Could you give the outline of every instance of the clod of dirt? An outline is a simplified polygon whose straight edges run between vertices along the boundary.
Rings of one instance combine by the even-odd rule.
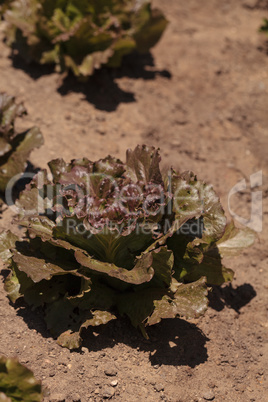
[[[203,400],[204,399],[208,401],[210,401],[214,400],[215,396],[213,392],[211,390],[207,390],[209,391],[204,392],[203,396]]]
[[[154,389],[158,392],[160,392],[164,390],[164,388],[163,384],[159,383],[160,384],[155,384]]]
[[[65,402],[65,396],[62,394],[54,394],[50,397],[49,401],[52,402]]]
[[[256,5],[256,0],[244,0],[242,3],[243,7],[251,9],[254,9]]]
[[[115,393],[115,390],[112,388],[108,386],[104,386],[100,393],[103,398],[105,399],[109,399],[113,397]]]
[[[73,394],[72,395],[72,401],[75,402],[81,402],[81,398],[80,398],[79,394],[75,393]]]
[[[110,368],[106,368],[104,371],[104,373],[108,376],[116,376],[117,374],[117,370],[113,367],[108,367]]]

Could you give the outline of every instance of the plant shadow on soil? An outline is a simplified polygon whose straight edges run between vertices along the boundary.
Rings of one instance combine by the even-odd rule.
[[[142,55],[135,52],[124,57],[121,68],[113,69],[106,68],[104,67],[95,71],[94,75],[90,77],[86,83],[79,83],[76,78],[70,74],[66,78],[58,90],[61,95],[64,96],[71,92],[76,92],[84,94],[86,100],[94,105],[97,109],[109,112],[115,111],[120,103],[130,103],[136,101],[134,93],[121,89],[116,82],[116,80],[125,77],[135,79],[154,80],[158,74],[168,79],[172,78],[170,72],[166,70],[159,71],[155,69],[153,57],[150,52]]]
[[[12,53],[9,57],[12,61],[13,68],[20,70],[22,70],[34,80],[37,80],[43,76],[48,75],[50,75],[54,73],[54,66],[46,64],[42,65],[34,62],[28,62],[23,59],[19,54],[16,54]]]
[[[246,283],[235,288],[230,284],[226,285],[225,287],[213,286],[213,291],[209,293],[209,306],[217,311],[221,311],[226,306],[233,309],[238,313],[240,313],[240,309],[249,303],[257,294],[255,290],[251,284]]]
[[[114,69],[102,67],[100,70],[96,70],[94,74],[90,76],[87,82],[79,82],[76,77],[70,73],[62,82],[59,77],[60,86],[57,91],[63,96],[73,92],[83,94],[85,99],[97,109],[109,112],[115,111],[121,103],[131,103],[136,101],[134,92],[126,91],[120,88],[115,79],[126,77],[134,79],[153,80],[158,75],[170,79],[171,75],[169,71],[165,70],[160,71],[155,69],[154,60],[151,53],[141,54],[133,53],[124,57],[121,68]],[[55,72],[53,66],[47,65],[42,65],[35,63],[27,63],[18,55],[12,55],[13,67],[22,70],[35,80]]]
[[[132,326],[127,319],[120,318],[103,325],[83,330],[82,335],[83,341],[82,346],[90,351],[96,352],[111,348],[119,344],[124,344],[144,352],[149,352],[149,359],[152,366],[159,365],[187,366],[193,368],[205,362],[208,357],[206,343],[209,339],[197,326],[182,319],[164,319],[160,323],[148,328],[149,340],[144,339],[140,332]],[[231,284],[223,288],[215,287],[209,297],[210,307],[220,312],[226,305],[238,312],[244,306],[257,295],[254,289],[250,284],[244,284],[234,289]],[[42,309],[31,310],[29,306],[21,299],[13,305],[16,310],[18,315],[22,317],[30,329],[34,329],[40,333],[44,338],[52,338],[46,327]],[[9,271],[3,269],[1,273],[5,279]],[[81,348],[73,351],[71,353],[82,353]]]
[[[209,340],[197,326],[182,319],[167,319],[154,326],[148,328],[149,340],[144,339],[139,330],[135,329],[127,319],[121,318],[98,327],[89,328],[82,331],[82,347],[95,352],[111,348],[119,344],[124,344],[132,348],[149,353],[149,359],[152,365],[164,365],[185,366],[194,367],[205,362],[208,356],[205,344]],[[44,338],[50,338],[52,337],[46,327],[43,310],[39,307],[33,311],[25,302],[22,298],[13,303],[9,304],[15,308],[18,316],[22,317],[30,330],[35,330],[41,334]],[[0,273],[4,279],[8,276],[9,270],[3,269]],[[71,352],[82,354],[81,348],[71,351]]]
[[[90,350],[96,351],[107,347],[111,347],[117,344],[126,344],[132,348],[149,353],[149,359],[152,366],[159,365],[188,366],[193,368],[205,362],[208,358],[206,344],[209,340],[201,330],[197,326],[182,319],[167,319],[163,320],[158,324],[146,329],[149,335],[149,340],[144,339],[138,330],[132,327],[127,320],[120,319],[105,326],[94,328],[94,333],[88,330],[83,334],[85,335],[83,345]]]
[[[124,344],[132,348],[149,353],[149,359],[152,365],[164,365],[185,366],[194,367],[205,362],[208,358],[207,351],[205,344],[209,340],[197,326],[181,319],[167,319],[149,329],[150,340],[144,339],[142,335],[129,323],[127,319],[120,318],[115,321],[113,321],[101,326],[83,330],[82,337],[83,338],[82,347],[87,348],[89,352],[103,351],[107,348],[112,348],[119,344]],[[44,338],[51,338],[51,334],[47,330],[43,317],[43,313],[41,309],[32,311],[21,299],[14,304],[18,315],[22,317],[30,329],[34,329],[40,333]],[[81,353],[81,348],[70,352],[74,353]]]

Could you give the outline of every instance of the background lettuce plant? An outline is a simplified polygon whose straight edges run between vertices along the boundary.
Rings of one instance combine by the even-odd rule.
[[[37,381],[31,371],[19,363],[16,359],[6,358],[0,355],[0,402],[41,402],[42,400],[41,382]]]
[[[260,32],[265,32],[268,36],[268,19],[265,18],[263,21],[263,24],[260,28]]]
[[[120,315],[129,317],[134,327],[138,327],[147,338],[146,327],[158,323],[161,319],[182,316],[188,318],[197,317],[205,312],[207,305],[208,284],[220,285],[233,279],[233,271],[223,266],[222,256],[235,254],[254,241],[254,234],[248,229],[238,230],[233,223],[226,226],[226,219],[218,198],[212,187],[197,179],[191,171],[179,174],[172,169],[167,175],[162,175],[159,166],[160,159],[159,151],[152,147],[137,146],[134,151],[128,149],[126,163],[109,156],[94,163],[85,158],[65,163],[61,158],[49,162],[51,179],[46,171],[39,172],[21,195],[17,203],[20,213],[17,223],[28,229],[24,241],[19,241],[12,233],[2,233],[0,255],[11,271],[5,282],[5,288],[12,302],[23,296],[29,305],[44,308],[47,327],[63,347],[79,348],[83,328],[104,324]]]
[[[0,93],[0,192],[4,192],[7,184],[11,178],[18,174],[23,173],[26,167],[28,158],[32,150],[39,147],[43,144],[43,139],[42,135],[37,127],[34,127],[23,132],[17,132],[15,129],[15,119],[26,114],[26,110],[22,103],[16,105],[15,98],[4,93]]]
[[[147,52],[160,38],[167,24],[167,20],[158,9],[152,9],[149,0],[19,0],[15,0],[4,15],[9,26],[6,31],[7,43],[15,49],[28,61],[36,61],[42,64],[48,63],[56,65],[57,71],[62,72],[70,70],[78,77],[87,77],[104,64],[111,67],[118,67],[121,63],[122,56],[136,50],[140,52]]]
[[[9,6],[12,0],[0,0],[0,21],[1,19],[1,18],[4,13]]]

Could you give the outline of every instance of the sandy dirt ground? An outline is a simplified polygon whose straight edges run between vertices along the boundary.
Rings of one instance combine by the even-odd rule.
[[[49,160],[60,156],[67,160],[85,156],[92,160],[111,154],[124,160],[126,149],[143,143],[160,147],[163,167],[173,165],[178,171],[193,170],[199,177],[213,184],[228,215],[228,196],[232,187],[241,180],[246,179],[247,189],[231,197],[230,206],[239,217],[250,219],[252,192],[262,190],[263,224],[256,243],[241,256],[225,262],[237,273],[233,283],[212,290],[208,313],[203,317],[189,322],[180,319],[163,321],[149,330],[150,341],[146,341],[126,320],[111,323],[87,333],[81,350],[72,352],[57,345],[47,332],[41,313],[32,312],[21,302],[12,307],[5,295],[2,278],[0,284],[0,354],[16,356],[42,380],[45,391],[45,401],[99,401],[110,398],[116,401],[166,401],[189,402],[209,400],[232,402],[266,401],[268,393],[268,251],[267,247],[268,231],[267,175],[268,171],[268,39],[257,31],[264,17],[268,17],[267,1],[247,0],[208,1],[190,0],[186,2],[170,0],[166,3],[157,0],[153,3],[162,8],[170,22],[161,40],[148,56],[127,56],[122,69],[98,71],[86,84],[78,84],[71,76],[61,84],[58,75],[46,67],[28,66],[19,59],[10,59],[10,51],[0,42],[0,90],[16,96],[26,104],[29,114],[20,125],[39,125],[45,138],[45,145],[32,153],[31,164],[44,168]],[[13,211],[7,210],[2,215],[0,222],[1,229],[9,228]],[[250,175],[262,171],[262,183],[250,189]]]

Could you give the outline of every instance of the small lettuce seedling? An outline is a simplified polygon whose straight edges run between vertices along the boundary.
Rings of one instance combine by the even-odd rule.
[[[19,363],[16,359],[6,358],[0,356],[0,402],[41,402],[42,400],[41,382],[36,380],[32,372],[28,369]]]
[[[0,192],[4,192],[7,184],[9,180],[18,174],[23,173],[26,167],[28,157],[33,149],[37,147],[38,149],[43,143],[43,138],[37,126],[20,133],[15,130],[15,119],[26,114],[26,110],[22,103],[18,104],[15,103],[15,98],[4,93],[0,93]]]
[[[198,317],[206,311],[207,303],[208,284],[220,285],[233,279],[233,271],[223,266],[221,256],[234,254],[254,241],[254,234],[249,229],[237,230],[232,223],[226,226],[226,219],[218,197],[211,186],[199,180],[190,172],[179,174],[172,169],[165,175],[161,175],[159,150],[145,146],[137,146],[134,151],[127,150],[126,164],[110,156],[95,162],[85,159],[79,159],[66,163],[61,159],[52,160],[49,164],[51,178],[45,170],[38,173],[22,194],[17,204],[20,214],[17,223],[27,228],[27,235],[23,242],[10,233],[1,233],[2,246],[0,252],[11,272],[5,283],[5,288],[12,302],[23,296],[29,305],[44,308],[47,326],[53,335],[58,337],[58,344],[72,349],[80,346],[82,329],[107,323],[121,315],[129,318],[134,327],[138,327],[147,338],[146,327],[157,323],[166,318],[184,317],[189,318]]]
[[[133,51],[146,52],[158,42],[167,24],[167,20],[158,9],[152,8],[149,0],[56,0],[16,0],[3,15],[8,24],[6,32],[7,43],[28,61],[35,61],[42,64],[55,64],[57,72],[66,72],[70,69],[76,77],[84,78],[90,76],[94,71],[104,65],[111,67],[119,67],[123,56]]]

